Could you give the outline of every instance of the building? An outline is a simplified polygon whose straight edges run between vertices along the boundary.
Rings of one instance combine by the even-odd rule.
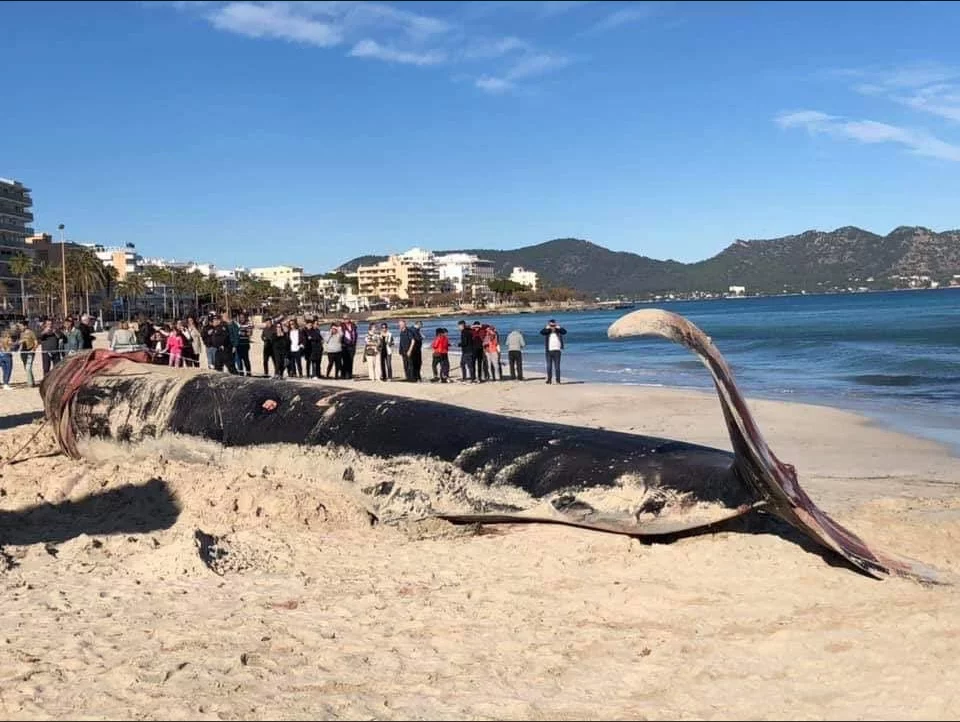
[[[509,280],[524,286],[535,292],[538,287],[538,273],[526,270],[522,267],[514,267],[510,276]]]
[[[0,177],[0,247],[12,246],[22,250],[26,238],[33,235],[34,231],[29,225],[35,218],[30,210],[32,206],[31,191],[20,182]]]
[[[15,254],[22,253],[31,254],[25,243],[25,239],[33,234],[33,229],[28,225],[34,218],[31,211],[32,201],[29,188],[17,181],[0,178],[0,280],[3,284],[2,305],[4,309],[8,308],[10,303],[7,296],[15,296],[15,307],[20,309],[20,279],[12,275],[9,268],[9,261]]]
[[[282,266],[255,268],[250,269],[250,274],[254,277],[267,281],[276,288],[283,290],[289,286],[292,291],[298,294],[305,290],[304,285],[304,271],[302,267]]]
[[[462,294],[466,293],[470,294],[473,287],[479,284],[484,284],[495,278],[494,265],[492,261],[481,259],[477,255],[462,253],[454,253],[436,257],[440,290],[444,292]]]
[[[360,266],[357,270],[359,296],[373,296],[388,299],[393,295],[405,300],[413,297],[437,292],[440,286],[438,269],[435,257],[431,252],[416,248],[403,254],[390,256],[386,261],[369,266]]]
[[[99,260],[106,266],[115,268],[118,280],[124,280],[128,275],[142,270],[142,259],[137,253],[134,243],[128,243],[121,247],[105,247],[99,244],[83,244],[88,248],[92,249]]]
[[[728,296],[744,296],[746,291],[746,287],[739,285],[732,285],[728,287]]]

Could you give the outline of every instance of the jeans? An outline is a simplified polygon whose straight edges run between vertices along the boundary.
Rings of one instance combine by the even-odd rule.
[[[560,365],[561,351],[549,351],[546,353],[547,371],[547,383],[551,383],[555,368],[556,381],[560,384]]]
[[[468,349],[462,349],[461,354],[460,367],[462,380],[474,380],[475,376],[472,350]]]
[[[511,380],[523,380],[522,351],[516,350],[512,350],[508,351],[510,375]]]
[[[9,384],[13,368],[13,358],[11,353],[0,353],[0,370],[2,370],[2,382],[4,386],[10,385]]]
[[[298,350],[294,351],[290,351],[287,357],[288,372],[288,376],[293,377],[303,377],[302,360],[302,350]]]
[[[33,366],[35,355],[35,351],[22,351],[20,354],[21,360],[24,366],[26,373],[28,386],[32,387],[35,386],[35,382],[33,372]]]
[[[208,369],[216,369],[217,348],[206,347],[206,354],[208,365]]]
[[[328,362],[325,376],[330,379],[331,370],[334,370],[334,378],[341,379],[342,367],[341,352],[327,352],[327,356]]]
[[[234,360],[238,373],[243,375],[252,376],[252,369],[250,361],[250,348],[249,344],[241,344],[236,347]]]
[[[500,369],[499,360],[499,353],[496,351],[489,351],[485,353],[486,362],[489,369],[491,380],[496,380],[498,370],[499,370],[500,380],[502,380],[502,369]]]

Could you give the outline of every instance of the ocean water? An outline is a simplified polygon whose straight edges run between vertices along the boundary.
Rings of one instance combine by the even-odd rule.
[[[892,428],[945,443],[960,454],[960,289],[879,293],[789,296],[637,304],[636,308],[654,307],[668,309],[689,318],[711,337],[732,368],[739,387],[749,397],[801,401],[856,411]],[[640,338],[612,341],[606,338],[607,327],[627,310],[464,318],[495,324],[503,337],[516,327],[526,336],[525,367],[536,374],[546,373],[540,330],[549,318],[556,318],[568,331],[561,369],[565,379],[607,383],[713,389],[710,375],[698,359],[687,350],[665,340]],[[432,329],[440,323],[455,333],[456,318],[424,322],[427,342],[433,337]]]

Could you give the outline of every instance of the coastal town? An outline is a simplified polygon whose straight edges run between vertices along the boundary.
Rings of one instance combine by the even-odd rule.
[[[243,308],[256,314],[274,312],[309,312],[325,318],[328,314],[386,312],[414,307],[430,309],[486,308],[515,305],[515,295],[540,291],[538,272],[515,266],[506,278],[497,278],[493,262],[468,253],[439,254],[418,247],[391,255],[386,260],[345,271],[336,268],[324,273],[308,273],[302,266],[286,265],[223,268],[201,260],[177,260],[142,255],[133,242],[115,248],[94,242],[70,240],[63,224],[54,232],[34,232],[32,190],[21,182],[0,177],[0,278],[3,282],[1,304],[5,312],[42,315],[65,309],[87,312],[105,322],[146,314],[155,317],[172,317],[187,308],[200,312],[209,308]],[[573,300],[570,294],[557,300]]]

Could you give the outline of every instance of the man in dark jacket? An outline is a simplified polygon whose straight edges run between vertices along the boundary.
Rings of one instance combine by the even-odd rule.
[[[471,353],[474,366],[474,375],[473,380],[478,383],[483,383],[486,367],[486,361],[483,349],[483,343],[485,331],[484,327],[477,321],[472,323],[471,334]],[[489,370],[485,375],[489,378]]]
[[[77,326],[80,332],[82,339],[82,349],[89,350],[93,348],[94,335],[92,321],[91,317],[87,314],[82,314],[80,322]]]
[[[564,337],[567,333],[565,329],[559,326],[556,321],[551,319],[545,327],[540,332],[545,338],[545,348],[547,368],[547,384],[551,384],[554,371],[555,370],[557,384],[561,384],[560,377],[560,360],[562,351],[564,347]]]
[[[306,321],[305,342],[305,353],[308,359],[307,368],[308,377],[315,378],[320,378],[323,349],[323,337],[320,329],[313,319]]]
[[[403,362],[405,381],[410,382],[415,381],[411,353],[414,342],[414,330],[408,327],[405,320],[400,320],[398,323],[399,330],[398,349]]]
[[[223,371],[225,367],[232,375],[237,373],[233,361],[233,349],[228,328],[222,322],[220,317],[214,316],[210,323],[203,329],[203,341],[207,348],[214,350],[214,367],[216,371]]]
[[[457,323],[460,333],[459,347],[461,352],[460,368],[461,372],[461,381],[464,382],[468,381],[475,382],[475,378],[472,345],[472,333],[463,320],[462,320]]]

